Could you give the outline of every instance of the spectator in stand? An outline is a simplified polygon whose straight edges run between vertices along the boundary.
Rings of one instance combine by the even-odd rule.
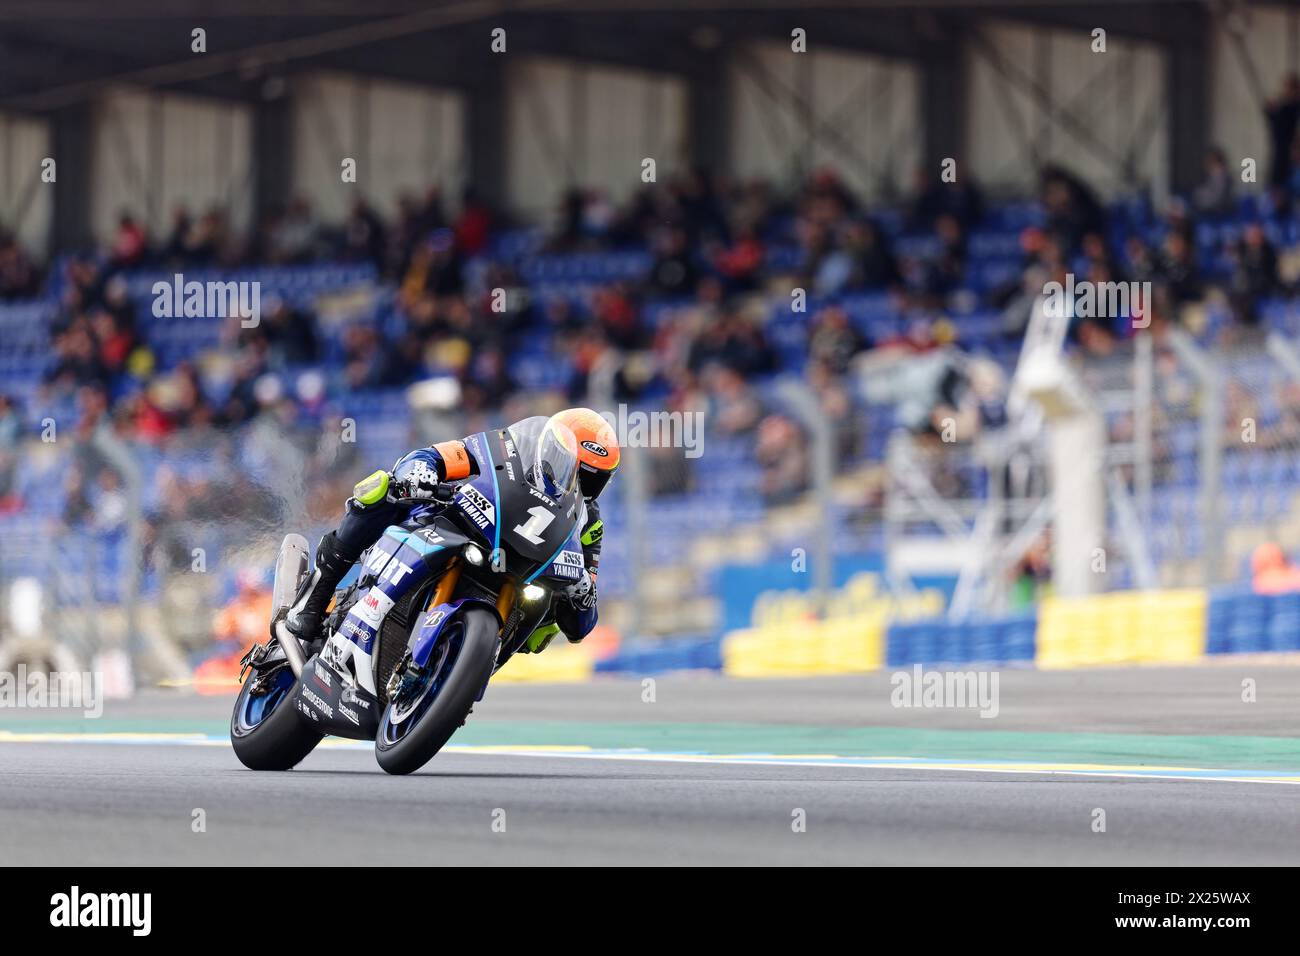
[[[354,202],[348,217],[343,226],[341,254],[345,260],[360,262],[370,261],[378,273],[383,271],[387,250],[386,234],[382,220],[365,199],[358,197]]]
[[[714,431],[724,436],[734,436],[748,433],[757,427],[762,415],[762,405],[753,389],[742,376],[733,369],[722,366],[713,366],[703,371],[702,376],[710,407],[710,418]]]
[[[142,264],[148,253],[148,241],[145,229],[128,213],[124,212],[120,217],[110,252],[110,262],[116,268],[128,268]]]
[[[1197,264],[1194,243],[1184,231],[1174,230],[1168,233],[1162,246],[1159,270],[1168,292],[1171,306],[1175,311],[1183,305],[1200,300],[1204,291]]]
[[[1300,592],[1300,568],[1288,560],[1281,547],[1277,543],[1270,542],[1258,546],[1252,557],[1252,589],[1256,594],[1267,595]]]
[[[1191,209],[1186,201],[1179,197],[1173,197],[1168,201],[1163,217],[1168,233],[1177,233],[1194,247],[1196,231]]]
[[[369,325],[355,324],[348,328],[343,337],[344,368],[343,375],[347,388],[354,390],[378,387],[384,380],[386,367],[383,343],[378,331]]]
[[[1070,337],[1090,355],[1101,356],[1111,354],[1116,344],[1118,335],[1128,333],[1132,328],[1132,315],[1093,314],[1077,316],[1070,323]],[[1109,262],[1102,260],[1091,263],[1084,277],[1097,288],[1103,288],[1110,283],[1119,281],[1119,277],[1112,272]],[[1135,307],[1130,303],[1130,310]]]
[[[317,361],[319,354],[319,346],[314,323],[308,314],[291,306],[288,302],[276,296],[270,297],[264,305],[264,317],[255,332],[265,339],[269,348],[268,360],[271,365],[278,368],[288,365],[304,365]]]
[[[945,214],[936,219],[935,230],[940,241],[940,252],[936,258],[922,261],[915,277],[913,291],[921,297],[922,304],[929,307],[941,307],[948,297],[964,285],[967,260],[967,243],[965,230],[960,221],[952,215]]]
[[[98,358],[109,380],[114,380],[125,371],[127,359],[136,345],[134,335],[128,330],[121,328],[113,314],[106,310],[101,310],[94,313],[89,320],[98,348]]]
[[[54,344],[54,362],[44,377],[44,383],[58,393],[67,394],[79,386],[89,384],[107,384],[109,375],[101,360],[88,320],[78,316],[68,329],[57,335]]]
[[[1242,234],[1232,246],[1229,254],[1234,266],[1229,285],[1229,293],[1235,315],[1239,321],[1252,325],[1258,323],[1258,301],[1276,293],[1280,286],[1277,254],[1259,223],[1251,223],[1245,227]]]
[[[1125,244],[1125,254],[1129,274],[1134,281],[1143,281],[1158,282],[1162,278],[1161,263],[1156,253],[1145,239],[1136,234],[1128,238]]]
[[[644,344],[639,312],[631,289],[624,283],[616,283],[598,290],[593,297],[592,308],[593,317],[609,342],[619,348],[627,350],[639,348]]]
[[[19,411],[14,399],[8,395],[0,393],[0,514],[8,513],[18,509],[21,504],[18,494],[19,490],[16,483],[17,467],[20,452],[19,445],[22,438],[23,427]]]
[[[173,209],[171,230],[165,243],[159,252],[159,257],[163,265],[172,268],[182,267],[187,263],[189,256],[188,240],[193,224],[192,217],[187,206],[180,204]]]
[[[236,426],[250,421],[257,412],[256,383],[267,372],[265,340],[257,339],[249,342],[236,353],[231,378],[231,384],[225,401],[217,415],[218,423],[227,426]]]
[[[262,580],[260,572],[250,569],[243,569],[236,573],[236,593],[233,599],[218,611],[212,623],[212,647],[195,651],[195,656],[204,658],[196,669],[194,677],[195,687],[201,692],[229,692],[229,687],[237,682],[240,669],[239,661],[253,643],[264,638],[267,622],[271,617],[272,591]]]
[[[1284,197],[1292,179],[1293,152],[1297,131],[1300,126],[1300,75],[1293,73],[1286,76],[1279,94],[1267,102],[1265,112],[1271,147],[1271,161],[1269,181],[1276,195]]]
[[[729,242],[729,229],[726,216],[712,178],[707,171],[700,167],[693,167],[673,185],[672,192],[682,217],[689,242],[698,247],[713,242]]]
[[[649,297],[685,297],[693,294],[699,280],[699,273],[694,263],[686,232],[681,227],[669,226],[658,231],[654,240],[655,259],[651,268],[646,291]]]
[[[458,296],[463,293],[465,286],[461,253],[452,231],[448,229],[440,229],[433,232],[426,242],[420,245],[411,259],[411,266],[403,285],[413,281],[421,294],[442,297]]]
[[[796,236],[801,252],[801,260],[797,272],[797,281],[802,288],[811,289],[818,294],[826,294],[833,289],[836,276],[833,269],[828,269],[828,265],[835,253],[831,225],[806,217],[800,217],[796,224]],[[821,282],[827,283],[827,289],[822,289]]]
[[[848,216],[859,213],[860,207],[857,199],[844,183],[836,171],[828,166],[814,171],[800,202],[800,215],[812,221],[833,227]]]
[[[169,399],[168,406],[171,417],[180,428],[194,429],[211,425],[214,417],[214,412],[205,395],[198,371],[194,364],[188,361],[180,363],[173,373],[166,378],[169,388]]]
[[[1235,176],[1229,168],[1225,154],[1221,148],[1214,147],[1207,151],[1204,162],[1205,180],[1194,190],[1193,205],[1198,215],[1211,218],[1231,217],[1236,211],[1235,192]]]
[[[270,262],[278,264],[297,264],[311,261],[317,254],[320,235],[319,225],[313,217],[309,203],[303,197],[294,197],[283,215],[273,221],[268,231],[266,246],[266,256]]]
[[[84,528],[92,519],[94,513],[86,481],[86,477],[81,467],[74,466],[67,469],[63,482],[63,504],[59,520],[64,529],[69,530]]]
[[[480,201],[472,187],[467,187],[463,193],[461,210],[453,227],[457,254],[463,257],[472,257],[486,251],[491,225],[491,215],[487,205]]]
[[[575,187],[566,190],[562,196],[558,216],[559,222],[556,230],[547,243],[547,250],[556,253],[574,251],[580,248],[586,241],[585,222],[585,210],[586,200],[584,190]]]
[[[1013,610],[1020,610],[1032,607],[1051,584],[1051,541],[1049,533],[1043,533],[1031,544],[1011,573],[1012,585],[1010,596],[1010,605]]]
[[[808,488],[809,474],[807,441],[802,431],[791,419],[779,414],[772,414],[765,417],[758,426],[754,454],[760,470],[759,490],[768,506],[788,503]]]
[[[714,267],[727,284],[728,293],[740,293],[756,291],[761,287],[765,249],[756,229],[751,225],[743,225],[735,230],[735,238],[731,244],[722,248],[714,257]]]
[[[1071,255],[1078,249],[1083,237],[1089,233],[1105,233],[1106,222],[1103,207],[1093,191],[1075,176],[1059,166],[1050,165],[1044,168],[1040,176],[1040,198],[1046,213],[1046,231],[1059,242],[1065,254]]]
[[[897,288],[901,282],[901,276],[888,239],[877,223],[869,218],[851,221],[845,228],[843,246],[852,263],[848,285],[849,289],[880,290]]]
[[[812,361],[824,366],[832,375],[841,376],[847,373],[852,360],[856,355],[870,347],[870,342],[852,323],[842,307],[835,305],[826,307],[813,316],[809,338],[809,356]]]
[[[975,228],[983,214],[983,202],[979,191],[968,178],[960,178],[954,182],[945,182],[928,167],[919,166],[914,169],[912,196],[908,207],[906,221],[908,229],[915,232],[926,232],[933,228],[940,216],[951,216],[965,229]]]
[[[494,346],[479,350],[468,364],[462,377],[462,402],[466,408],[475,411],[486,411],[497,408],[515,391],[516,386],[508,370],[505,350]]]
[[[747,377],[752,377],[774,371],[776,367],[776,356],[767,341],[758,322],[754,317],[743,315],[735,309],[723,311],[694,343],[688,361],[691,371],[699,371],[709,364],[721,364]]]
[[[816,395],[819,409],[825,420],[831,423],[835,433],[835,450],[837,461],[842,463],[851,459],[857,451],[864,424],[856,417],[853,400],[844,383],[846,377],[826,360],[811,358],[806,369],[807,380]]]
[[[0,228],[0,301],[16,299],[36,294],[38,290],[39,273],[35,266],[22,249],[13,235]]]
[[[897,264],[879,227],[871,219],[855,218],[846,221],[836,230],[836,248],[829,248],[829,231],[824,227],[815,227],[814,240],[824,253],[816,257],[816,273],[812,283],[819,295],[832,295],[851,290],[874,290],[895,287],[902,281]]]
[[[1082,243],[1082,253],[1088,271],[1101,268],[1117,276],[1122,271],[1104,237],[1098,233],[1090,233],[1084,236]]]

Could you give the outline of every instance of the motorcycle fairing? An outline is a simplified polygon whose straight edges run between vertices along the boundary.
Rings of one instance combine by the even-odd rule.
[[[424,615],[418,628],[414,631],[410,644],[412,662],[418,667],[425,667],[443,631],[462,607],[468,604],[486,606],[498,619],[498,624],[503,623],[494,604],[484,598],[472,597],[462,597],[429,609]]]
[[[376,639],[385,618],[394,605],[454,555],[457,546],[466,540],[461,536],[434,526],[412,529],[396,525],[389,527],[364,557],[361,572],[364,577],[373,577],[374,581],[349,610],[327,646],[328,659],[339,670],[351,661],[357,684],[371,695],[378,695],[374,674]]]
[[[441,566],[449,556],[445,539],[438,529],[430,527],[412,530],[395,525],[389,527],[364,558],[361,574],[374,576],[375,581],[349,611],[339,631],[368,654],[373,651],[374,642],[384,618],[395,603],[424,578],[435,567]]]
[[[350,683],[347,677],[324,663],[318,655],[313,655],[304,665],[301,679],[294,694],[294,705],[301,717],[316,726],[321,732],[354,739],[373,740],[378,730],[381,705],[375,695]]]
[[[559,498],[552,498],[536,489],[527,481],[525,464],[508,431],[498,430],[470,435],[464,440],[480,466],[480,474],[459,486],[453,500],[462,521],[492,547],[494,555],[503,555],[509,572],[528,583],[544,573],[571,584],[578,576],[578,569],[572,569],[571,557],[562,557],[561,552],[575,550],[581,557],[581,547],[575,543],[585,509],[580,495],[574,490]],[[570,571],[549,572],[557,561]]]

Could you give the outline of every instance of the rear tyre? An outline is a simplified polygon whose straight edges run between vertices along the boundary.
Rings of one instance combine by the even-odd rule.
[[[381,718],[376,740],[376,755],[379,765],[390,774],[410,774],[429,761],[464,722],[472,706],[491,675],[499,647],[499,622],[494,612],[481,607],[468,609],[447,625],[448,631],[436,654],[443,655],[420,686],[388,702]]]
[[[325,736],[315,731],[303,721],[295,709],[292,700],[298,684],[287,664],[278,669],[267,692],[254,696],[249,691],[256,675],[250,675],[241,688],[232,713],[230,734],[233,748],[240,762],[251,770],[281,771],[291,769],[305,758]]]

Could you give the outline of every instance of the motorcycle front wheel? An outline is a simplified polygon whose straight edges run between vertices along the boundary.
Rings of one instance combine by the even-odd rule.
[[[376,755],[379,765],[390,774],[410,774],[429,761],[464,722],[472,706],[491,675],[499,647],[499,624],[496,615],[485,608],[468,608],[447,625],[445,634],[419,681],[399,694],[384,708],[376,738]]]

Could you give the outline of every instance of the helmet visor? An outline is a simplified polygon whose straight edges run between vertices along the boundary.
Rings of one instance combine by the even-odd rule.
[[[530,476],[533,486],[548,496],[557,498],[569,493],[576,487],[578,469],[577,440],[570,428],[553,418],[548,420],[538,439],[535,459],[530,470]]]

